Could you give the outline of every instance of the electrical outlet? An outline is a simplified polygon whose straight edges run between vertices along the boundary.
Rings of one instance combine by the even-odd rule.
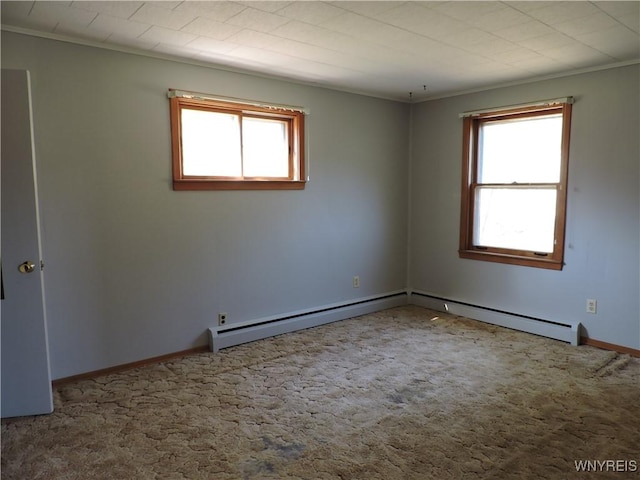
[[[587,299],[586,302],[586,311],[587,313],[596,314],[597,312],[597,301],[594,299]]]
[[[358,276],[354,276],[353,279],[353,287],[355,288],[359,288],[360,286],[360,277]]]
[[[218,326],[221,326],[226,325],[227,321],[227,313],[219,313],[218,316]]]

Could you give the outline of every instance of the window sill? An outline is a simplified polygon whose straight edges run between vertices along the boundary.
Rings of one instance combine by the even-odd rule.
[[[562,270],[564,262],[553,259],[536,258],[516,255],[491,252],[487,252],[475,250],[459,250],[459,257],[461,258],[499,263],[540,268],[556,270]]]
[[[180,191],[217,190],[304,190],[306,181],[292,181],[282,180],[284,181],[266,180],[262,181],[258,180],[205,180],[184,179],[173,181],[173,189]]]

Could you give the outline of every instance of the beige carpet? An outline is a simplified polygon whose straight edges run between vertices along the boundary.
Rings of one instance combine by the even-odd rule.
[[[402,307],[224,350],[217,354],[206,353],[61,387],[55,391],[55,412],[51,415],[2,421],[2,479],[368,479],[547,479],[640,478],[639,472],[576,473],[575,460],[624,460],[629,467],[640,460],[640,359],[585,346],[573,347],[563,343],[415,307]]]

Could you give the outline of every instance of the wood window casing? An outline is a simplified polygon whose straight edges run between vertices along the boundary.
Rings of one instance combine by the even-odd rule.
[[[170,117],[171,125],[173,190],[299,190],[304,189],[306,181],[305,165],[304,112],[276,107],[257,106],[226,101],[174,96],[170,98]],[[288,143],[288,175],[273,177],[229,176],[184,175],[184,166],[182,132],[182,109],[234,114],[238,116],[241,123],[243,118],[249,118],[279,120],[286,124]],[[242,140],[242,126],[240,126],[240,137]]]
[[[564,253],[569,147],[571,119],[571,103],[522,107],[467,116],[463,120],[463,151],[459,253],[460,258],[479,260],[557,270],[561,270],[564,264]],[[479,135],[480,129],[484,123],[534,117],[535,116],[562,114],[561,150],[560,155],[561,160],[559,182],[551,184],[525,183],[509,184],[478,184]],[[539,252],[519,249],[501,248],[474,244],[474,234],[476,211],[476,190],[480,187],[493,186],[501,188],[527,189],[556,187],[556,199],[553,252]]]

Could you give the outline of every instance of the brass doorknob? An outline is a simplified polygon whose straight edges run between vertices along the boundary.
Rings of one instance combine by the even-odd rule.
[[[18,270],[22,273],[32,273],[35,269],[35,264],[30,261],[26,261],[24,262],[18,266]]]

